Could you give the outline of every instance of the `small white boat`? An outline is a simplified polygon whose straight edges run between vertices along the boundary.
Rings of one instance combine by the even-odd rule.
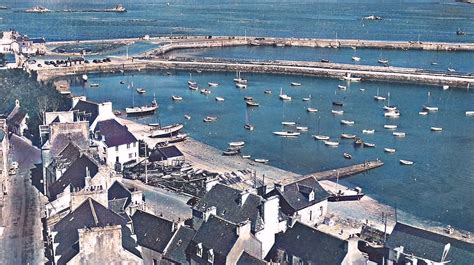
[[[305,126],[297,126],[296,129],[297,131],[306,132],[310,129],[309,128]]]
[[[248,100],[247,102],[246,100],[246,105],[249,107],[258,107],[259,105],[260,104],[254,101]]]
[[[216,87],[220,84],[219,83],[213,82],[209,82],[208,85],[210,87]]]
[[[184,99],[180,96],[174,96],[173,94],[172,99],[174,101],[180,101]]]
[[[269,90],[265,90],[264,93],[265,94],[270,95],[268,94],[272,94],[272,91],[268,89]]]
[[[188,88],[191,90],[196,90],[194,91],[199,90],[199,88],[196,83],[195,85],[194,85],[188,85]]]
[[[254,126],[248,123],[247,122],[244,126],[245,129],[252,131],[254,130]]]
[[[207,89],[201,89],[200,92],[202,94],[208,95],[211,94],[211,91]]]
[[[262,163],[265,164],[269,162],[269,160],[267,159],[254,159],[254,161],[258,163]]]
[[[184,126],[183,124],[172,124],[174,125],[162,126],[164,127],[159,126],[155,126],[154,129],[152,129],[150,133],[150,137],[160,137],[171,136],[176,133],[180,131]]]
[[[310,101],[312,97],[310,94],[308,97],[306,97],[302,98],[302,101]]]
[[[393,130],[397,128],[397,125],[384,125],[385,130],[386,129]]]
[[[435,132],[439,132],[443,131],[443,128],[441,127],[431,127],[430,130]]]
[[[227,144],[231,147],[242,147],[246,144],[245,143],[244,141],[238,141],[234,142],[230,142]]]
[[[241,157],[245,159],[250,159],[251,157],[251,155],[242,155]]]
[[[311,113],[316,112],[319,110],[315,108],[308,107],[306,110],[306,111]]]
[[[296,137],[300,135],[300,132],[284,131],[276,131],[272,133],[275,135],[285,137]]]
[[[474,116],[474,111],[466,111],[465,114],[467,116]]]
[[[401,132],[397,131],[392,133],[394,135],[392,136],[399,137],[405,137],[406,135],[406,133],[405,132]]]
[[[362,92],[364,92],[366,90],[363,88],[358,89]]]
[[[136,91],[138,94],[145,94],[146,92],[147,91],[143,88],[137,88]]]
[[[414,163],[415,162],[408,160],[404,160],[402,159],[398,161],[401,163],[399,164],[404,165],[413,165]]]
[[[374,148],[376,145],[373,143],[364,142],[363,145],[365,147]]]
[[[185,114],[184,117],[186,120],[190,120],[191,118],[191,116],[187,114]]]
[[[300,86],[303,84],[296,82],[291,82],[291,86]]]
[[[420,115],[424,116],[428,115],[428,112],[426,111],[420,111],[419,114]]]
[[[448,90],[449,89],[449,85],[443,85],[442,89],[443,87],[443,90]]]
[[[365,129],[361,131],[363,132],[361,133],[366,134],[374,134],[375,130],[376,129]]]
[[[244,96],[244,100],[247,101],[253,101],[253,97],[249,96]]]
[[[332,114],[339,115],[343,115],[344,111],[342,110],[332,110],[332,112],[331,110]]]
[[[241,78],[241,75],[239,70],[236,75],[236,78],[233,79],[234,82],[243,84],[247,84],[248,80]]]
[[[82,75],[82,77],[83,81],[87,81],[88,80],[88,76],[86,74]]]
[[[281,88],[279,98],[282,100],[286,101],[290,101],[291,99],[291,97],[285,94],[284,95],[282,90]]]
[[[339,144],[339,142],[326,140],[324,142],[325,145],[333,147],[337,147]]]
[[[346,90],[348,88],[346,86],[342,85],[338,85],[338,88],[342,90]]]
[[[361,58],[356,56],[354,56],[351,58],[353,61],[357,61],[357,62],[361,60]]]
[[[204,118],[203,121],[206,122],[213,122],[217,120],[217,117],[215,116],[208,116]]]
[[[348,153],[343,153],[343,157],[347,159],[352,159],[352,155],[351,155]]]
[[[329,140],[330,138],[329,136],[321,135],[313,135],[313,139],[314,138],[317,140]]]
[[[344,133],[340,135],[341,138],[346,139],[355,139],[356,135],[354,134],[350,134]]]
[[[280,123],[284,126],[292,126],[296,125],[296,122],[285,121]]]
[[[393,110],[395,111],[389,111],[384,113],[384,116],[388,118],[396,118],[400,117],[400,112],[397,110]]]
[[[387,64],[390,62],[386,59],[380,59],[379,58],[378,63],[383,64]]]
[[[386,111],[395,111],[397,110],[397,106],[395,106],[391,105],[393,106],[385,105],[384,104],[383,109]]]
[[[439,110],[439,108],[437,107],[424,105],[423,108],[425,111],[431,112],[435,112]]]
[[[396,151],[396,149],[392,148],[384,148],[384,152],[389,153],[395,153]]]
[[[247,88],[247,84],[240,83],[236,83],[235,86],[238,88],[243,89]]]
[[[99,84],[97,83],[92,83],[91,82],[90,87],[99,87]]]
[[[187,82],[189,86],[197,86],[197,82],[189,80],[188,82]]]
[[[225,100],[223,97],[219,97],[217,96],[216,95],[215,100],[221,102]]]
[[[448,72],[454,72],[457,71],[453,68],[448,68],[450,67],[447,68]]]
[[[346,125],[351,126],[355,124],[355,122],[351,120],[342,120],[339,122],[343,125]]]
[[[384,97],[379,95],[379,88],[377,90],[377,94],[374,96],[374,100],[379,101],[384,101],[387,99]]]

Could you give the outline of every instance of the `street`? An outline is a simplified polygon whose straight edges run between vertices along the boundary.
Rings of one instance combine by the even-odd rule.
[[[7,189],[8,193],[5,197],[1,211],[0,220],[0,224],[5,227],[0,238],[0,264],[40,264],[44,263],[44,258],[41,217],[41,207],[40,195],[36,188],[31,185],[30,176],[30,170],[34,164],[39,162],[40,158],[40,151],[19,137],[13,136],[10,140],[11,147],[9,157],[10,161],[17,161],[19,165],[17,174],[9,176],[7,183]]]

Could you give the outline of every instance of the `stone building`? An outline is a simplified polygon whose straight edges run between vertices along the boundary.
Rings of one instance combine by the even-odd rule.
[[[25,135],[24,134],[28,129],[28,125],[27,125],[29,117],[27,113],[22,109],[20,105],[19,99],[15,100],[15,105],[10,113],[7,117],[7,122],[9,131],[21,137]]]

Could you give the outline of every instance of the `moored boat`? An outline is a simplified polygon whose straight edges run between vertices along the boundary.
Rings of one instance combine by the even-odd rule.
[[[199,87],[196,85],[198,84],[191,84],[187,86],[189,87],[188,88],[191,90],[196,90],[194,91],[199,90]]]
[[[297,131],[306,132],[310,129],[309,128],[305,126],[297,126],[296,129]]]
[[[337,147],[339,144],[339,142],[327,140],[325,140],[324,143],[325,145],[333,147]]]
[[[300,135],[300,133],[299,132],[285,131],[276,131],[272,133],[275,135],[285,137],[296,137]]]
[[[337,106],[341,106],[342,107],[344,105],[343,102],[338,101],[334,101],[333,100],[332,105]]]
[[[211,91],[207,89],[201,89],[200,92],[202,94],[208,95],[211,94]]]
[[[337,115],[343,115],[344,111],[342,110],[331,110],[331,113]]]
[[[347,88],[347,86],[342,85],[338,85],[338,88],[342,90],[346,90]]]
[[[379,58],[378,63],[383,64],[385,65],[389,63],[390,62],[386,59],[380,59]]]
[[[356,135],[354,134],[350,134],[344,133],[339,136],[343,139],[355,139]]]
[[[244,96],[244,100],[247,101],[253,101],[253,97],[249,96]]]
[[[267,159],[254,159],[254,161],[258,163],[262,163],[265,164],[269,162],[269,160]]]
[[[437,107],[424,105],[423,108],[425,111],[431,112],[435,112],[439,110],[439,108]]]
[[[357,62],[361,60],[361,58],[356,56],[354,56],[351,58],[353,61],[357,61]]]
[[[374,148],[376,145],[374,143],[364,142],[363,145],[365,147]]]
[[[396,125],[392,125],[388,124],[383,126],[385,127],[383,128],[391,130],[397,129],[398,126]]]
[[[202,120],[205,122],[213,122],[217,120],[217,117],[215,116],[207,116]]]
[[[396,149],[392,148],[384,148],[384,152],[389,153],[395,153],[396,151]]]
[[[247,88],[247,84],[240,83],[236,83],[235,86],[238,88],[243,89]]]
[[[348,153],[343,153],[344,158],[348,159],[352,159],[352,155]]]
[[[376,129],[363,129],[362,132],[364,134],[374,134],[375,130]]]
[[[466,111],[465,114],[467,116],[474,116],[474,111]]]
[[[405,132],[401,132],[397,131],[392,133],[394,135],[392,136],[399,137],[405,137],[406,135],[406,133]]]
[[[177,96],[173,95],[172,98],[173,101],[180,101],[184,99],[180,96]]]
[[[220,101],[221,102],[225,100],[223,97],[220,97],[216,96],[215,99],[216,101]]]
[[[280,99],[284,101],[290,101],[291,99],[291,97],[285,94],[283,94],[283,92],[282,88],[281,88],[279,96]]]
[[[384,101],[387,99],[384,97],[379,95],[379,88],[377,90],[377,94],[374,96],[374,100],[379,101]]]
[[[90,87],[99,87],[99,84],[97,83],[92,83],[91,82]]]
[[[249,107],[258,107],[259,105],[260,104],[254,101],[248,100],[247,102],[246,100],[246,105]]]
[[[442,89],[443,87],[443,90],[448,90],[449,89],[449,85],[443,85]]]
[[[384,113],[384,116],[388,118],[396,118],[400,117],[400,112],[398,110],[394,110],[392,111],[388,111]]]
[[[291,82],[291,86],[300,86],[303,84],[296,82]]]
[[[431,127],[430,130],[435,132],[439,132],[443,131],[443,128],[441,127]]]
[[[421,111],[420,110],[419,115],[425,116],[429,114],[427,111]]]
[[[286,121],[280,123],[284,126],[292,126],[296,125],[296,122]]]
[[[186,120],[190,120],[191,118],[191,116],[187,114],[185,114],[184,117]]]
[[[237,141],[233,142],[229,142],[228,145],[232,147],[242,147],[246,144],[245,143],[244,141]]]
[[[264,90],[264,94],[268,94],[266,95],[272,94],[272,91],[268,89],[266,90]]]
[[[317,112],[318,110],[319,109],[309,107],[305,110],[308,110],[306,111],[312,113],[313,112]]]
[[[137,88],[136,91],[138,94],[145,94],[146,92],[147,91],[143,88]]]
[[[342,120],[339,122],[343,125],[346,125],[351,126],[355,124],[355,122],[351,120]]]
[[[404,160],[402,159],[398,161],[401,163],[399,164],[404,165],[413,165],[414,163],[415,162],[408,160]]]
[[[208,85],[210,87],[216,87],[220,84],[219,83],[213,82],[209,82]]]

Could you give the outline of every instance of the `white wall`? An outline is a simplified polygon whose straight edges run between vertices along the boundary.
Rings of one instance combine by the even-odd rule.
[[[256,238],[262,243],[262,253],[261,258],[263,259],[267,254],[269,252],[275,241],[275,234],[281,232],[278,218],[279,208],[279,200],[278,196],[274,196],[269,198],[264,202],[263,209],[263,216],[262,216],[264,223],[264,229],[256,233],[255,234]]]
[[[327,200],[323,201],[306,208],[299,211],[298,210],[298,214],[300,217],[300,221],[305,224],[310,226],[314,226],[317,223],[323,222],[327,212]],[[322,207],[322,214],[321,216],[321,211],[320,207]]]
[[[116,147],[106,147],[104,143],[102,142],[99,143],[99,155],[101,159],[106,159],[106,164],[113,167],[115,165],[117,155],[119,158],[119,162],[122,164],[134,160],[138,160],[139,148],[138,140],[137,142],[131,143],[128,149],[126,144],[118,146],[118,151],[116,151]],[[131,153],[131,158],[129,157]]]

